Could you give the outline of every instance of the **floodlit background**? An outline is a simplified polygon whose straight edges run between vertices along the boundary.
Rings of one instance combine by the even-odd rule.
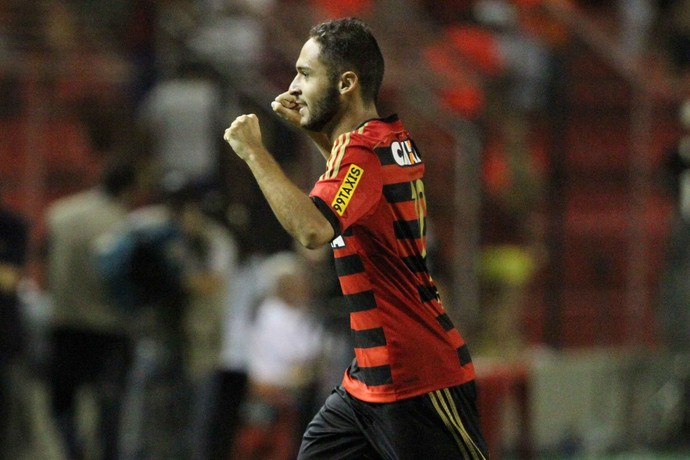
[[[311,25],[328,18],[355,15],[370,23],[386,58],[386,73],[380,99],[380,114],[398,113],[412,134],[426,162],[431,268],[450,314],[469,343],[479,377],[479,406],[493,458],[690,458],[690,236],[689,213],[690,129],[690,94],[690,1],[680,0],[3,0],[0,4],[0,195],[4,204],[26,216],[30,224],[30,253],[20,294],[30,342],[27,361],[14,376],[12,441],[2,448],[8,458],[65,459],[58,426],[51,415],[44,370],[51,354],[44,340],[51,321],[51,293],[45,282],[46,208],[55,200],[97,185],[103,165],[114,156],[136,161],[152,191],[175,167],[214,179],[204,211],[231,233],[238,246],[237,267],[292,247],[247,171],[222,140],[223,129],[240,113],[258,113],[267,145],[292,178],[306,191],[323,170],[323,162],[308,141],[271,115],[270,102],[290,84],[297,55]],[[348,329],[332,293],[321,284],[331,281],[327,271],[312,275],[316,318]],[[347,338],[335,330],[324,342],[338,358],[315,384],[325,386],[337,381],[348,359]],[[88,458],[100,458],[93,427],[98,416],[87,391],[80,401],[81,430]],[[200,71],[210,89],[185,99],[184,70]]]

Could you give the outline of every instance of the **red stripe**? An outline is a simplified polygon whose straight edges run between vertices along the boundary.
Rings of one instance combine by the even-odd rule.
[[[397,400],[396,394],[392,384],[387,384],[376,386],[369,386],[356,379],[351,378],[346,374],[343,380],[343,384],[349,393],[358,398],[370,402],[391,402]]]
[[[386,346],[379,346],[381,347],[365,348],[366,349],[358,348],[354,349],[357,362],[360,367],[375,367],[390,364],[389,359],[388,350]]]
[[[423,163],[413,166],[401,167],[394,163],[395,164],[382,165],[383,175],[385,179],[384,185],[394,183],[410,181],[423,177],[424,167]]]
[[[368,277],[365,273],[357,273],[355,274],[339,277],[342,292],[344,295],[360,293],[361,292],[371,290],[371,284]]]
[[[451,340],[452,345],[454,348],[458,348],[464,344],[464,341],[456,327],[446,332]]]
[[[417,208],[414,201],[410,201],[408,202],[399,202],[395,204],[396,220],[413,221],[418,220]]]
[[[367,310],[369,311],[353,312],[350,315],[350,325],[351,329],[356,330],[364,330],[377,328],[382,326],[380,319],[377,313]]]

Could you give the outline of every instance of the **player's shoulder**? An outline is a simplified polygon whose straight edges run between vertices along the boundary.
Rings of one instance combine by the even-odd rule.
[[[372,120],[363,124],[352,136],[352,146],[362,145],[375,154],[382,165],[397,165],[402,167],[417,166],[423,163],[421,155],[411,138],[410,134],[405,128],[396,115],[385,118]]]
[[[389,144],[397,138],[406,136],[406,131],[395,114],[388,117],[372,119],[365,121],[354,130],[341,137],[338,142],[353,147],[362,147],[370,150],[374,150],[382,146]]]

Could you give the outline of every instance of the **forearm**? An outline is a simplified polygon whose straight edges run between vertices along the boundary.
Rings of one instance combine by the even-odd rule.
[[[313,203],[311,199],[288,178],[273,157],[267,151],[260,151],[251,155],[245,160],[256,180],[262,192],[279,222],[287,232],[304,246],[308,248],[317,248],[331,241],[334,235],[333,228]]]

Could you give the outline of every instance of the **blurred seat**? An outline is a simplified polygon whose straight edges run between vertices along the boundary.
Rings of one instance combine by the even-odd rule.
[[[525,459],[532,458],[533,453],[531,433],[529,371],[528,367],[522,363],[488,362],[481,361],[481,365],[477,365],[478,405],[483,433],[492,459],[497,460],[508,458],[509,454],[506,448],[503,429],[509,414],[506,409],[512,402],[515,406],[518,424],[516,428],[518,435],[517,443],[515,447],[517,458]]]

